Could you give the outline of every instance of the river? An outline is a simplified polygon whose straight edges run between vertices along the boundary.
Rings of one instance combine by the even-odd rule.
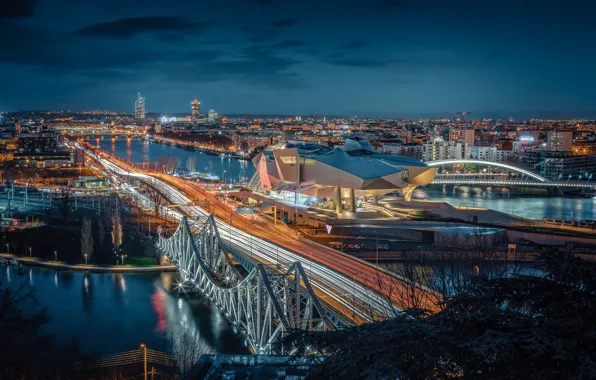
[[[547,217],[560,219],[591,220],[596,219],[596,200],[592,198],[541,196],[526,196],[512,194],[505,189],[468,186],[459,186],[455,192],[451,187],[433,185],[416,189],[413,194],[414,199],[442,201],[455,205],[480,207],[492,209],[532,219],[540,219]],[[135,139],[129,140],[120,136],[115,142],[105,137],[101,140],[88,140],[92,143],[98,144],[101,148],[119,157],[136,163],[149,162],[153,165],[164,157],[173,156],[180,159],[182,171],[185,167],[185,163],[189,157],[195,157],[197,171],[209,171],[214,175],[236,181],[242,177],[251,177],[255,170],[251,162],[227,158],[222,158],[167,145]]]
[[[458,186],[456,190],[450,186],[431,185],[423,188],[416,189],[413,193],[413,199],[443,201],[454,205],[487,208],[531,219],[541,219],[545,217],[561,219],[582,220],[596,220],[596,200],[591,197],[534,196],[528,196],[511,194],[507,189],[479,187],[473,186]]]
[[[188,297],[173,289],[177,280],[176,273],[136,274],[90,274],[81,272],[59,271],[36,267],[24,267],[21,275],[16,267],[1,265],[0,270],[0,283],[16,291],[22,284],[26,288],[32,287],[39,306],[46,308],[52,320],[43,328],[55,341],[59,347],[75,338],[84,354],[105,354],[131,350],[143,342],[151,349],[174,353],[181,342],[192,342],[200,347],[202,353],[248,353],[240,336],[235,333],[234,329],[215,307],[194,297]]]
[[[91,144],[98,145],[103,149],[121,158],[134,163],[150,163],[151,167],[169,157],[175,157],[180,160],[180,171],[186,171],[186,163],[189,157],[195,157],[195,170],[201,172],[223,178],[228,182],[233,181],[237,182],[242,179],[250,178],[256,172],[253,164],[249,161],[230,158],[223,158],[199,152],[184,149],[159,143],[136,139],[128,139],[120,137],[114,141],[107,137],[100,140],[92,139],[88,140]]]

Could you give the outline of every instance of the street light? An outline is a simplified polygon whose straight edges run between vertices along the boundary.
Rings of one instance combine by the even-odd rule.
[[[7,254],[11,253],[9,251],[9,243],[6,244],[7,250]]]
[[[144,371],[144,380],[147,380],[147,348],[145,344],[143,343],[140,344],[140,349],[143,349],[143,353]]]
[[[32,257],[32,247],[27,248],[29,249],[30,257]]]
[[[57,250],[54,250],[55,260],[57,263]]]

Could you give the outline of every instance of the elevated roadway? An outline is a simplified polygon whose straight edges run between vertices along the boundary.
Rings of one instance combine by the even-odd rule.
[[[438,311],[436,303],[438,296],[430,290],[383,271],[372,265],[332,250],[288,237],[283,235],[269,223],[257,223],[257,228],[244,218],[234,213],[195,183],[161,173],[141,171],[104,152],[97,154],[90,152],[109,172],[117,175],[133,177],[158,189],[169,202],[181,205],[177,211],[171,210],[172,215],[180,219],[184,214],[192,218],[205,217],[212,213],[217,217],[216,223],[224,242],[233,250],[241,251],[247,256],[273,266],[279,265],[283,270],[298,260],[302,263],[316,294],[322,302],[330,305],[357,324],[385,318],[395,313],[398,309],[412,306],[412,300],[416,299],[416,306]],[[209,206],[200,207],[192,204],[202,200],[211,202]],[[247,225],[251,226],[250,233]]]

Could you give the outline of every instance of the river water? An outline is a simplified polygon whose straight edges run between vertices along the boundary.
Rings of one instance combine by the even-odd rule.
[[[591,197],[530,196],[512,194],[506,189],[465,186],[460,186],[455,189],[449,186],[432,185],[417,189],[413,193],[413,199],[443,201],[454,205],[487,208],[531,219],[541,219],[545,217],[561,219],[582,220],[596,220],[596,200]]]
[[[223,158],[199,152],[188,150],[159,143],[136,139],[128,139],[121,137],[113,141],[105,136],[103,139],[99,140],[94,139],[88,140],[91,144],[98,145],[103,149],[121,158],[134,163],[150,163],[151,167],[169,157],[175,157],[179,159],[180,163],[180,171],[186,171],[186,162],[190,157],[194,157],[196,162],[194,170],[222,178],[229,182],[233,181],[237,182],[244,178],[249,178],[254,174],[255,170],[253,164],[249,161],[230,158]]]
[[[21,274],[14,266],[1,265],[0,270],[0,283],[14,290],[22,286],[32,288],[40,306],[46,308],[52,320],[43,329],[52,336],[59,348],[73,339],[77,340],[84,354],[107,354],[135,349],[142,341],[151,349],[176,354],[182,342],[197,345],[202,353],[248,353],[242,339],[235,333],[234,329],[214,306],[172,290],[177,282],[176,273],[136,274],[89,274],[81,272],[58,271],[35,267],[25,267]]]
[[[563,219],[586,220],[596,220],[596,200],[590,197],[586,198],[539,196],[525,196],[512,194],[505,189],[477,187],[471,186],[460,186],[454,191],[452,187],[446,187],[434,185],[416,189],[413,194],[414,199],[442,201],[455,205],[479,207],[492,209],[532,219],[541,219],[545,217]],[[121,137],[115,141],[105,138],[101,140],[88,140],[92,143],[98,144],[101,148],[122,158],[136,163],[149,162],[153,164],[164,157],[173,156],[178,158],[182,162],[181,167],[184,171],[186,160],[190,157],[195,157],[197,171],[209,171],[214,175],[236,181],[242,177],[251,177],[255,170],[251,162],[208,155],[158,143],[134,139],[130,140]]]

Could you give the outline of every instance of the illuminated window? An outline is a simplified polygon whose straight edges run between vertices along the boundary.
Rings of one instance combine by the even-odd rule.
[[[288,164],[296,164],[296,156],[283,156],[279,158],[281,159],[283,163]]]

